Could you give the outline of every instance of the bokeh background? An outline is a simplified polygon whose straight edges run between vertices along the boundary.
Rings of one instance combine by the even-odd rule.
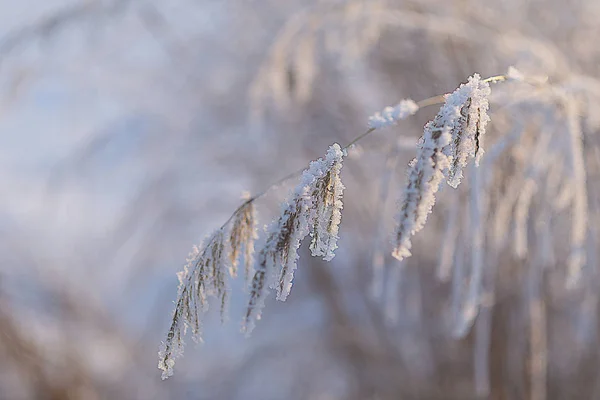
[[[0,6],[0,399],[479,399],[600,399],[600,369],[597,330],[598,280],[596,274],[599,172],[600,4],[597,0],[419,0],[310,0],[4,0]],[[162,382],[157,365],[157,348],[167,331],[177,289],[177,276],[191,247],[227,219],[246,191],[254,193],[323,154],[332,142],[346,143],[365,130],[369,115],[404,98],[421,99],[451,91],[475,71],[485,77],[502,74],[513,64],[531,76],[543,76],[583,99],[574,115],[584,131],[587,206],[584,283],[568,291],[562,289],[573,209],[545,213],[545,192],[530,201],[554,239],[544,242],[535,223],[524,222],[527,253],[506,245],[527,214],[514,198],[505,211],[507,227],[495,247],[487,242],[485,286],[496,295],[484,302],[475,326],[459,339],[451,334],[463,287],[459,269],[452,279],[439,279],[471,249],[468,212],[458,212],[468,200],[470,174],[459,193],[445,188],[426,228],[415,240],[413,257],[401,265],[389,256],[395,204],[424,123],[435,115],[435,108],[422,109],[414,118],[366,138],[348,157],[341,175],[346,187],[339,250],[331,264],[311,258],[303,246],[291,297],[284,303],[268,300],[262,320],[248,340],[239,331],[247,296],[239,281],[233,289],[229,323],[222,325],[217,314],[205,321],[204,345],[196,346],[190,341],[171,378]],[[510,190],[522,191],[531,176],[531,151],[544,135],[559,135],[566,121],[546,91],[507,85],[496,91],[488,142],[511,136],[508,155],[484,173],[490,178],[490,222]],[[260,226],[272,220],[294,179],[273,190],[258,203]],[[567,183],[579,177],[567,168],[556,173]],[[551,254],[542,270],[538,255]]]

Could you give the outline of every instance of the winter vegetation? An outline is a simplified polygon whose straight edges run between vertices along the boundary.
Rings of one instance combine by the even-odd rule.
[[[375,130],[393,125],[417,112],[420,106],[412,100],[406,98],[394,107],[389,107],[369,118],[369,129],[342,149],[337,143],[330,147],[325,158],[311,162],[309,168],[303,171],[300,182],[283,206],[279,216],[266,230],[264,248],[260,250],[255,271],[249,289],[250,297],[244,319],[242,330],[250,334],[260,317],[269,288],[277,290],[277,300],[285,301],[290,293],[301,242],[310,234],[311,255],[329,262],[334,258],[342,212],[342,195],[344,187],[340,178],[343,158],[349,148]],[[444,177],[453,188],[457,188],[468,159],[477,159],[476,166],[483,150],[481,144],[488,119],[488,97],[491,93],[489,82],[507,81],[519,73],[512,66],[508,74],[483,80],[476,74],[451,94],[436,97],[445,101],[434,120],[425,125],[424,133],[418,144],[417,156],[409,165],[408,180],[401,200],[393,256],[401,261],[410,255],[410,237],[422,229],[435,202],[435,196]],[[202,340],[199,336],[201,315],[208,310],[207,296],[216,296],[219,301],[222,321],[227,309],[227,270],[231,278],[237,277],[236,268],[241,245],[246,249],[245,259],[247,275],[251,268],[254,241],[258,238],[255,228],[254,203],[262,193],[244,202],[221,228],[211,235],[206,243],[194,248],[183,271],[179,275],[180,284],[171,327],[159,353],[159,367],[163,372],[163,379],[172,375],[175,358],[183,354],[183,337],[189,326],[197,342]],[[476,310],[478,300],[475,294],[471,306]],[[482,265],[479,261],[475,273],[481,274]],[[231,222],[231,232],[225,232]],[[421,102],[426,105],[431,99]]]
[[[51,0],[24,19],[26,5],[0,6],[0,170],[3,195],[0,215],[0,399],[173,398],[230,399],[600,399],[598,231],[600,224],[600,52],[594,40],[600,33],[600,5],[595,1],[449,1],[335,0],[246,2],[119,0],[89,2]]]

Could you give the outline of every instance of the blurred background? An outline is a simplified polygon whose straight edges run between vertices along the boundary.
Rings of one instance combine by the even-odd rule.
[[[6,0],[0,3],[0,362],[0,399],[569,399],[600,399],[597,259],[599,243],[600,113],[600,3],[596,0],[409,1],[375,0],[168,0]],[[244,191],[255,192],[322,155],[333,141],[344,145],[365,130],[369,115],[406,97],[418,100],[452,91],[476,71],[484,77],[505,73],[511,64],[530,76],[547,76],[548,84],[533,87],[513,84],[495,85],[482,168],[469,171],[460,189],[443,188],[426,228],[415,237],[412,257],[402,264],[391,258],[389,238],[407,167],[424,124],[436,114],[436,107],[424,108],[413,118],[369,136],[352,151],[343,168],[344,210],[336,259],[328,263],[312,258],[303,246],[291,296],[285,304],[269,299],[261,322],[248,340],[239,331],[247,296],[240,281],[233,286],[230,321],[222,326],[217,312],[204,322],[204,345],[189,343],[171,378],[161,382],[156,354],[169,326],[181,268],[192,246],[223,223],[241,202]],[[258,203],[260,228],[274,218],[294,179],[273,190]],[[483,249],[483,275],[478,283],[473,273],[473,245]],[[469,305],[480,309],[475,321],[464,317]],[[466,295],[473,284],[482,289],[476,299]],[[576,275],[577,285],[564,285]]]

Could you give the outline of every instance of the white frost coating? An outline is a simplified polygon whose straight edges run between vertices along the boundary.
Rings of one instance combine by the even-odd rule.
[[[342,160],[345,154],[339,144],[333,144],[329,149],[325,158],[311,162],[308,169],[303,172],[300,184],[296,186],[290,197],[282,206],[280,217],[272,222],[267,229],[267,237],[265,245],[258,255],[258,266],[252,280],[250,298],[242,329],[248,334],[252,331],[256,321],[260,318],[265,299],[268,293],[268,287],[277,291],[277,300],[285,301],[291,290],[294,272],[297,267],[298,251],[302,241],[309,233],[312,237],[311,246],[312,255],[321,256],[326,260],[331,260],[337,247],[338,232],[341,219],[343,185],[339,176],[342,165]]]
[[[417,103],[410,99],[403,99],[395,107],[387,106],[382,112],[378,112],[369,118],[368,124],[369,128],[378,129],[389,126],[395,125],[398,121],[406,118],[409,116],[413,115],[418,111],[419,107]]]
[[[297,252],[301,244],[301,241],[309,234],[310,202],[310,198],[308,192],[309,187],[307,186],[305,191],[297,194],[297,202],[289,205],[288,213],[285,218],[281,220],[281,226],[273,227],[276,229],[281,229],[284,235],[288,234],[291,236],[286,239],[288,243],[275,242],[275,247],[271,250],[274,254],[272,270],[274,279],[271,282],[270,287],[277,290],[277,300],[285,301],[291,290],[294,274],[299,256]],[[280,268],[279,272],[275,269]]]
[[[226,279],[227,271],[225,240],[225,233],[222,229],[218,229],[200,246],[195,246],[189,255],[183,271],[178,274],[180,284],[178,290],[178,297],[171,324],[166,340],[160,345],[158,368],[162,370],[162,379],[166,379],[173,374],[173,368],[175,364],[175,359],[183,355],[184,337],[188,326],[192,331],[192,338],[197,342],[202,342],[201,333],[202,315],[208,311],[208,297],[216,297],[220,302],[222,319],[224,319],[229,293],[228,283]]]
[[[476,166],[483,151],[481,147],[481,139],[489,118],[487,114],[490,91],[489,84],[481,80],[478,74],[474,74],[468,81],[446,97],[446,101],[434,119],[425,126],[423,135],[419,143],[417,156],[409,166],[408,180],[401,203],[397,229],[396,228],[393,256],[400,260],[410,256],[411,237],[422,229],[435,202],[435,195],[444,177],[450,186],[457,187],[462,177],[462,170],[467,164],[469,160],[475,158]]]
[[[264,246],[258,255],[256,270],[251,285],[250,297],[242,329],[248,335],[253,331],[256,321],[261,319],[262,310],[264,306],[264,302],[269,293],[268,287],[278,290],[278,300],[282,289],[291,289],[291,280],[298,256],[297,250],[300,246],[301,241],[308,234],[307,203],[310,199],[305,190],[301,190],[297,187],[291,199],[283,204],[280,217],[272,222],[267,229],[267,238]],[[277,267],[281,267],[281,277],[278,276]],[[278,286],[275,281],[282,281]]]
[[[328,261],[332,260],[335,256],[334,252],[337,247],[338,233],[341,220],[341,211],[343,207],[342,198],[344,187],[339,175],[340,175],[344,153],[338,144],[334,144],[329,149],[324,161],[319,160],[315,174],[316,179],[323,184],[315,186],[312,200],[316,214],[313,218],[311,235],[313,239],[310,248],[312,255],[318,257],[323,257],[323,260]]]
[[[326,262],[334,258],[334,251],[337,247],[339,225],[341,221],[342,195],[344,187],[339,177],[342,165],[343,151],[337,143],[329,147],[325,160],[321,159],[311,162],[308,169],[303,172],[301,183],[296,188],[289,214],[294,219],[286,255],[279,264],[281,268],[277,282],[273,283],[272,288],[277,289],[277,300],[285,301],[291,290],[294,272],[297,267],[298,249],[302,241],[309,233],[312,237],[310,248],[312,256],[321,256]],[[285,225],[273,227],[277,230],[286,228]]]
[[[488,83],[481,80],[480,75],[476,74],[469,78],[468,82],[462,85],[448,96],[445,103],[436,117],[440,119],[439,125],[452,126],[452,140],[448,155],[452,155],[452,163],[449,171],[448,184],[455,188],[459,185],[463,175],[463,169],[471,159],[475,158],[475,162],[478,167],[483,152],[481,144],[489,118],[487,113],[489,106],[488,100],[491,90]]]
[[[162,370],[161,379],[164,380],[168,378],[173,375],[174,371],[175,359],[182,357],[183,353],[184,343],[182,339],[173,344],[175,346],[168,348],[169,344],[163,341],[160,346],[158,354],[159,360],[158,368]]]
[[[449,144],[451,137],[448,127],[437,128],[432,121],[425,126],[423,137],[420,142],[417,158],[412,161],[409,166],[407,185],[405,189],[398,218],[398,224],[395,235],[395,247],[392,255],[400,260],[410,256],[411,236],[422,229],[435,202],[435,195],[444,176],[442,172],[449,167],[449,157],[442,152],[443,148]]]

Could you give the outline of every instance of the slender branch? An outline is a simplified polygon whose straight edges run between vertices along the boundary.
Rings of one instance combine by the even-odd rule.
[[[375,128],[370,128],[370,129],[360,135],[354,139],[347,145],[344,148],[345,151],[357,142],[365,137],[377,129]]]

